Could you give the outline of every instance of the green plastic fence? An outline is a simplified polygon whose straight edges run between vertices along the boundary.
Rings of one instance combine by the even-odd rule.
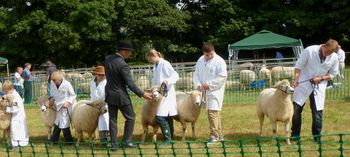
[[[160,142],[158,143],[135,143],[137,147],[133,148],[121,148],[116,151],[112,151],[108,148],[102,147],[100,143],[81,143],[78,147],[73,143],[64,143],[52,144],[47,142],[37,143],[30,142],[29,146],[14,148],[16,149],[9,149],[6,144],[2,144],[0,154],[1,157],[26,156],[48,156],[90,156],[94,157],[101,156],[178,156],[248,156],[290,156],[294,157],[309,156],[340,156],[338,157],[350,156],[350,133],[346,133],[344,134],[339,134],[321,135],[321,142],[313,142],[313,136],[302,136],[298,141],[294,141],[289,145],[285,142],[286,138],[262,138],[242,140],[230,140],[213,143],[209,143],[202,141],[196,141],[176,142],[165,144]]]

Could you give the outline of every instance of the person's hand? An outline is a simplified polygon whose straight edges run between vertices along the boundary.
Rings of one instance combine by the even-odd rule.
[[[205,90],[209,90],[209,88],[208,84],[204,83],[203,85],[202,83],[202,89]]]
[[[168,81],[166,80],[165,80],[161,83],[167,85],[168,85]]]
[[[147,100],[151,100],[152,98],[152,97],[151,93],[147,92],[144,92],[143,98]]]
[[[299,84],[299,80],[297,79],[295,79],[293,85],[294,88],[298,86]]]
[[[63,105],[64,108],[68,108],[70,105],[70,103],[69,102],[65,102]]]
[[[323,80],[322,77],[318,76],[315,77],[310,80],[311,83],[318,84]]]
[[[52,97],[50,98],[49,99],[49,104],[48,102],[49,107],[52,107],[54,104],[55,99]]]

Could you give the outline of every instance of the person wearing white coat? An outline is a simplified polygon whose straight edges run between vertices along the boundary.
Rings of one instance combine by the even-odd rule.
[[[105,87],[107,82],[105,76],[105,70],[104,66],[98,66],[93,70],[92,74],[95,75],[95,79],[92,80],[90,84],[90,93],[91,101],[102,100],[104,101],[105,99]],[[98,123],[99,136],[100,138],[101,143],[103,143],[103,146],[106,146],[106,144],[109,140],[110,139],[109,134],[109,116],[108,112],[105,113],[99,116]],[[108,108],[107,104],[106,103],[106,108]]]
[[[226,62],[218,55],[215,52],[214,46],[209,41],[203,44],[202,50],[204,55],[199,58],[195,66],[195,70],[193,78],[194,87],[203,92],[203,97],[205,101],[209,123],[210,125],[210,137],[208,142],[214,142],[218,140],[223,140],[223,136],[221,128],[221,119],[220,112],[222,108],[225,88],[225,84],[227,76]]]
[[[295,66],[294,77],[295,75],[294,86],[295,90],[293,95],[293,99],[294,113],[292,121],[292,131],[291,135],[293,140],[299,139],[301,127],[301,113],[308,97],[310,101],[310,106],[312,113],[312,133],[314,136],[314,141],[319,143],[322,126],[322,112],[324,108],[325,98],[325,93],[328,80],[332,80],[338,73],[338,58],[334,52],[336,52],[338,45],[337,41],[330,39],[324,44],[320,45],[316,45],[310,46],[303,50],[298,59]]]
[[[339,49],[336,53],[338,57],[339,63],[339,74],[336,76],[339,76],[340,80],[340,81],[344,81],[344,77],[345,61],[345,54],[344,50],[341,49],[341,46],[338,47]]]
[[[18,105],[11,106],[6,108],[6,112],[12,114],[11,121],[11,125],[10,129],[11,135],[11,144],[13,148],[19,146],[24,146],[28,145],[29,139],[28,131],[27,126],[26,117],[24,109],[23,100],[18,93],[14,89],[12,82],[7,80],[8,81],[5,81],[2,88],[4,92],[8,95],[12,95],[16,99],[14,99],[17,104]]]
[[[58,142],[61,130],[63,131],[65,142],[72,144],[73,140],[70,129],[70,125],[72,109],[72,105],[76,102],[76,95],[71,84],[71,83],[64,79],[62,74],[60,71],[56,71],[51,74],[52,85],[51,83],[51,88],[53,96],[50,99],[50,101],[54,101],[54,103],[56,106],[57,112],[56,116],[54,129],[50,140],[51,142],[56,143]]]
[[[149,61],[154,64],[153,69],[152,86],[158,85],[159,86],[166,86],[164,97],[159,106],[156,115],[156,120],[162,131],[164,142],[170,142],[173,138],[174,131],[173,122],[173,116],[177,115],[177,109],[175,87],[174,85],[179,78],[178,74],[173,68],[169,62],[163,59],[161,54],[154,49],[150,49],[147,56]]]

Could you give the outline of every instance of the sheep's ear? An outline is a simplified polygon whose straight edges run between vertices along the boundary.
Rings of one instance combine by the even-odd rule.
[[[279,83],[275,83],[277,84],[273,85],[273,88],[278,88],[279,87]]]

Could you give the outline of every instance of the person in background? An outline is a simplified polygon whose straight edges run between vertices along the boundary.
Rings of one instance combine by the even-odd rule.
[[[14,80],[14,84],[13,84],[15,89],[19,95],[23,98],[24,94],[23,96],[23,88],[24,88],[23,86],[24,80],[21,76],[22,72],[23,72],[23,68],[22,67],[18,67],[17,66],[16,71],[14,75],[15,79]]]
[[[10,129],[11,135],[11,142],[12,148],[14,148],[20,146],[24,146],[28,145],[29,139],[25,112],[23,103],[23,99],[20,96],[16,91],[11,81],[7,80],[3,83],[2,90],[7,94],[5,95],[10,95],[14,97],[14,101],[18,104],[6,108],[6,112],[12,114],[11,121],[11,125]]]
[[[177,115],[175,86],[174,86],[179,77],[178,73],[174,70],[171,64],[167,61],[163,59],[161,53],[154,49],[150,49],[147,56],[149,62],[154,64],[153,69],[152,86],[157,86],[163,87],[165,94],[162,94],[165,96],[161,102],[156,114],[156,120],[162,131],[163,137],[165,143],[173,141],[174,128],[173,123],[173,116]]]
[[[51,61],[47,61],[46,63],[47,69],[46,73],[47,87],[47,93],[48,97],[52,97],[51,84],[51,74],[56,71],[57,71],[56,67]]]
[[[71,83],[64,79],[63,75],[60,71],[56,71],[51,74],[51,77],[53,84],[51,84],[52,93],[53,95],[50,99],[50,105],[51,105],[55,104],[57,112],[55,122],[54,128],[50,141],[56,144],[59,140],[61,130],[63,131],[64,139],[65,137],[65,142],[72,144],[73,140],[70,129],[72,106],[76,101],[76,94],[75,94],[72,86]]]
[[[107,83],[105,89],[106,94],[105,101],[108,105],[109,121],[109,127],[111,139],[112,146],[111,150],[114,151],[118,149],[117,140],[117,124],[118,110],[120,110],[126,120],[124,127],[124,135],[123,135],[121,147],[135,147],[135,145],[131,143],[134,128],[135,118],[135,114],[131,100],[128,92],[127,87],[138,96],[149,100],[152,99],[151,94],[147,92],[143,92],[139,87],[138,88],[132,78],[128,64],[123,60],[130,57],[133,47],[130,41],[122,40],[118,44],[118,52],[106,57],[105,62],[105,68]]]
[[[312,133],[314,136],[314,141],[319,143],[321,138],[320,136],[322,128],[322,116],[324,107],[326,91],[327,81],[333,79],[338,73],[338,67],[339,63],[337,55],[335,53],[338,49],[338,41],[331,39],[325,43],[320,45],[314,45],[310,46],[303,50],[295,65],[294,76],[295,76],[294,85],[293,104],[294,108],[294,112],[292,121],[291,136],[291,140],[297,140],[300,138],[301,124],[302,119],[301,115],[304,105],[308,97],[310,101],[310,106],[312,114]]]
[[[30,63],[25,63],[24,68],[24,69],[21,75],[24,80],[24,102],[25,104],[29,104],[32,103],[32,88],[33,76],[30,70],[32,66]]]
[[[105,87],[107,82],[106,79],[105,74],[105,70],[104,66],[98,66],[93,70],[92,74],[96,77],[91,81],[90,86],[90,93],[91,101],[101,100],[105,100]],[[110,141],[109,130],[109,117],[108,112],[105,113],[99,116],[98,125],[98,126],[100,141],[105,148],[107,143]],[[107,108],[107,103],[106,106]]]
[[[344,50],[341,49],[341,46],[339,46],[338,49],[338,51],[336,51],[337,57],[338,55],[339,65],[339,74],[337,76],[339,77],[340,81],[344,81],[345,77],[344,77],[345,61],[345,54]]]
[[[207,111],[208,120],[210,125],[210,136],[208,140],[209,143],[215,142],[219,140],[223,140],[223,136],[221,126],[221,117],[220,113],[222,109],[225,88],[225,84],[227,76],[226,62],[220,56],[216,54],[214,47],[211,42],[205,42],[202,47],[203,54],[198,60],[195,66],[195,71],[193,77],[193,81],[194,85],[198,90],[203,92],[203,96],[204,98]]]

